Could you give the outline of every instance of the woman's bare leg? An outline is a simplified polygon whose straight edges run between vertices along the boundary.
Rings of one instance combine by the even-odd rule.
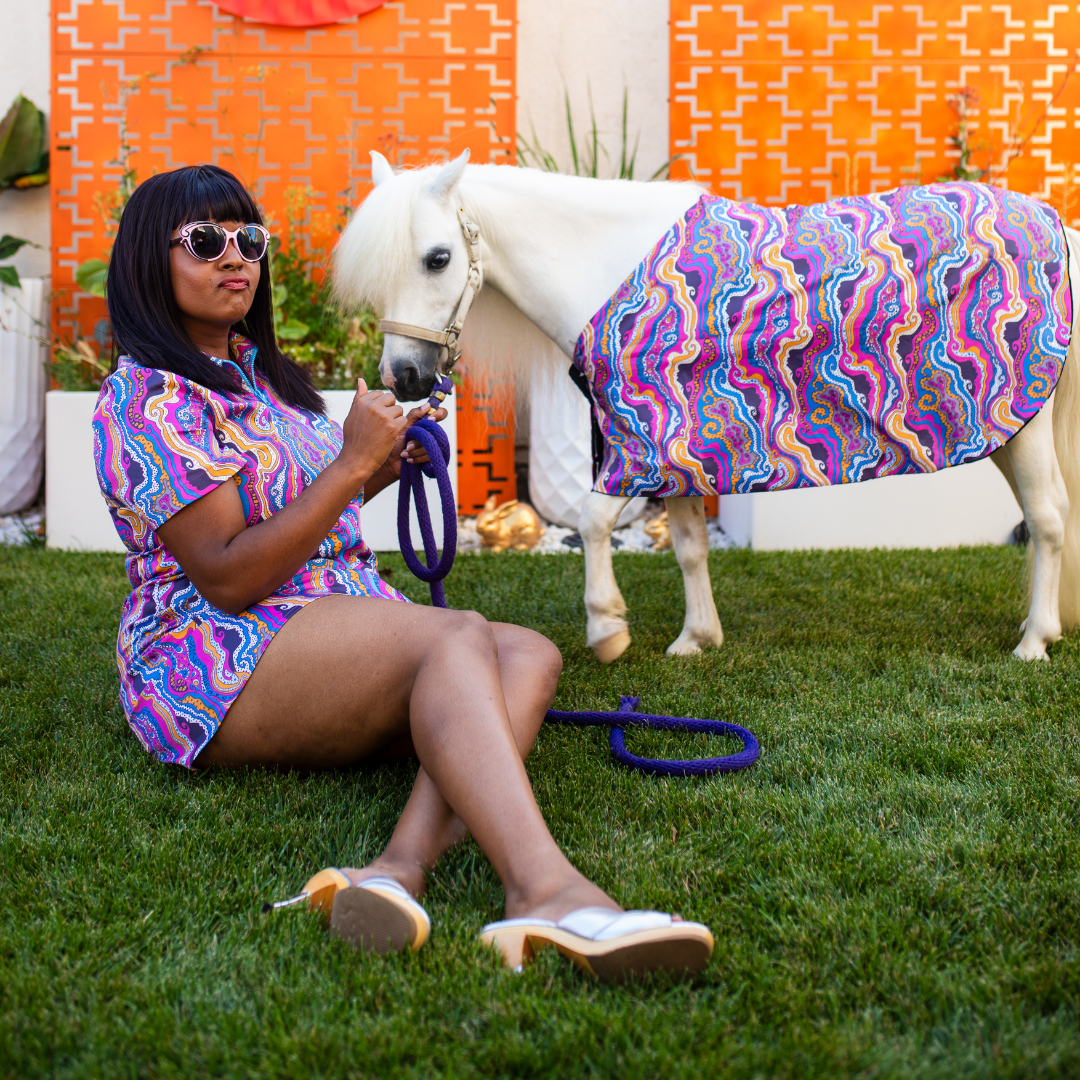
[[[389,875],[403,884],[418,898],[426,891],[425,871],[434,866],[444,853],[466,838],[466,826],[450,808],[421,766],[413,790],[384,852],[362,869],[344,868],[345,874],[356,883],[367,877]],[[511,726],[519,754],[524,761],[532,748],[547,710],[553,702],[563,659],[552,643],[537,633],[512,624],[490,623],[497,644],[499,672]],[[391,745],[383,755],[389,758],[416,757],[410,735]]]
[[[578,872],[558,849],[539,812],[524,768],[511,714],[526,716],[520,736],[531,745],[548,703],[536,680],[502,678],[498,638],[522,652],[518,674],[530,666],[551,669],[551,645],[526,630],[513,642],[475,613],[440,610],[371,598],[335,596],[319,599],[292,618],[271,644],[213,740],[200,756],[198,764],[293,766],[310,770],[351,765],[410,735],[428,782],[419,779],[384,857],[407,888],[455,837],[455,826],[439,799],[452,809],[488,857],[504,885],[508,918],[527,914],[555,919],[580,906],[619,906]]]

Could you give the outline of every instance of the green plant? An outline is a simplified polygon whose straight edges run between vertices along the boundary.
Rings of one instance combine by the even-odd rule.
[[[53,338],[48,373],[63,391],[97,391],[111,368],[108,363],[104,362],[91,342],[80,337],[76,334],[72,342]]]
[[[0,239],[0,260],[5,260],[13,257],[19,249],[30,242],[24,239],[5,234]],[[21,283],[17,271],[14,266],[0,266],[0,283],[15,288],[19,288]]]
[[[42,186],[48,182],[48,153],[45,149],[45,116],[30,100],[19,94],[0,122],[0,191],[9,187],[24,188]]]
[[[955,132],[947,137],[948,143],[959,153],[951,175],[944,175],[939,179],[980,182],[988,176],[990,170],[973,165],[972,156],[977,152],[981,152],[986,149],[985,144],[972,142],[970,119],[977,110],[980,98],[976,90],[969,86],[964,86],[956,95],[947,95],[946,100],[957,116],[957,127]]]
[[[75,275],[76,282],[80,288],[92,295],[104,298],[106,293],[106,284],[108,269],[108,261],[100,259],[85,260],[76,270]]]
[[[275,326],[282,350],[308,370],[319,390],[354,389],[357,377],[363,377],[370,388],[382,387],[378,369],[383,337],[378,330],[378,319],[370,309],[365,309],[350,317],[332,301],[327,278],[317,273],[326,262],[326,250],[312,240],[309,225],[312,191],[296,186],[286,191],[286,215],[288,223],[288,241],[285,245],[276,236],[271,264],[273,277]]]
[[[45,549],[47,540],[44,520],[36,524],[24,517],[19,517],[17,524],[18,530],[22,537],[22,541],[25,546],[37,549]]]
[[[531,141],[518,132],[518,164],[551,172],[565,172],[574,175],[596,178],[601,175],[601,158],[610,161],[610,156],[600,140],[598,126],[590,88],[588,96],[590,120],[586,139],[579,148],[568,90],[564,90],[564,99],[567,129],[572,165],[572,169],[562,169],[552,153],[542,146],[533,128]],[[640,137],[638,132],[631,148],[628,133],[628,90],[624,87],[621,122],[621,142],[618,166],[612,170],[612,178],[633,180]],[[651,180],[665,179],[677,156],[669,159],[647,179]]]
[[[1041,99],[1044,105],[1033,121],[1028,121],[1029,111],[1024,109],[1023,98],[1017,104],[1015,116],[1009,125],[1008,134],[1001,152],[1001,161],[996,165],[992,163],[991,148],[984,142],[972,142],[972,119],[979,107],[981,97],[975,89],[966,85],[956,94],[947,96],[946,100],[958,117],[956,131],[947,137],[947,141],[957,152],[957,159],[951,173],[940,176],[938,180],[956,180],[974,182],[1005,183],[1012,162],[1021,155],[1062,95],[1078,66],[1074,63],[1067,67],[1062,78],[1049,99]],[[973,154],[986,152],[987,164],[984,169],[973,163]],[[1071,173],[1066,182],[1066,204],[1072,181]],[[1075,54],[1080,56],[1080,47]]]

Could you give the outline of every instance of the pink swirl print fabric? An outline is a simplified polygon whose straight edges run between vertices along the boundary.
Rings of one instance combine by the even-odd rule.
[[[583,330],[574,359],[588,381],[605,446],[594,489],[614,495],[692,496],[850,483],[892,474],[929,472],[982,458],[1004,444],[1038,412],[1059,379],[1070,338],[1072,307],[1065,239],[1056,212],[1032,198],[982,184],[948,183],[835,200],[815,206],[763,207],[705,195],[668,233]]]
[[[93,421],[98,480],[119,535],[127,550],[127,571],[133,589],[122,609],[117,649],[122,703],[130,726],[144,747],[160,761],[188,767],[210,740],[270,641],[292,615],[316,598],[335,593],[406,600],[379,578],[375,557],[361,539],[359,499],[348,506],[312,560],[269,597],[235,616],[217,609],[201,596],[154,531],[174,514],[224,482],[236,483],[248,524],[253,526],[291,502],[333,459],[341,448],[341,428],[324,417],[284,404],[255,366],[255,347],[244,338],[233,337],[235,361],[215,361],[235,368],[243,379],[243,392],[224,396],[174,374],[142,366],[124,356],[102,387]]]

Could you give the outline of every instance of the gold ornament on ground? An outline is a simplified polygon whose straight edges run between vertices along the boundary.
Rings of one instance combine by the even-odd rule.
[[[537,513],[532,507],[515,499],[496,506],[496,499],[494,495],[487,500],[484,508],[478,515],[476,528],[484,548],[499,552],[509,549],[524,551],[532,549],[544,534],[545,530]]]
[[[644,531],[653,541],[653,549],[658,551],[670,548],[672,544],[668,519],[668,514],[665,509],[661,514],[647,522],[644,526]]]

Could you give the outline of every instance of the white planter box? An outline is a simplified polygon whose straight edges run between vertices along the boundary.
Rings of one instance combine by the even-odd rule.
[[[41,278],[23,278],[20,289],[0,285],[0,515],[11,514],[24,509],[33,503],[39,491],[44,463],[45,405],[47,347],[43,340],[46,317],[46,281]]]
[[[51,391],[46,396],[46,541],[48,547],[72,550],[121,552],[125,550],[117,535],[97,482],[93,452],[92,418],[98,396],[96,391],[75,392]]]
[[[46,513],[47,545],[52,548],[93,551],[124,551],[98,487],[93,455],[92,418],[97,398],[96,392],[50,391],[46,400]],[[387,489],[362,509],[362,532],[365,540],[373,550],[397,550],[397,487]],[[346,417],[354,394],[350,391],[325,391],[328,416],[339,423]],[[441,545],[442,515],[434,480],[425,480],[436,538]],[[456,496],[456,410],[452,408],[443,424],[451,441],[450,473]],[[413,513],[413,542],[420,545],[420,532]],[[412,404],[402,403],[407,410]]]
[[[592,490],[591,424],[589,404],[568,376],[542,367],[533,374],[530,392],[529,495],[537,512],[548,522],[577,530],[581,511],[586,495]],[[645,498],[633,498],[620,513],[617,526],[622,526],[637,518],[645,508]]]
[[[1006,480],[989,459],[929,474],[902,475],[831,487],[725,496],[720,497],[720,522],[723,529],[739,545],[761,550],[788,550],[854,548],[933,548],[1006,543],[1023,515]]]

